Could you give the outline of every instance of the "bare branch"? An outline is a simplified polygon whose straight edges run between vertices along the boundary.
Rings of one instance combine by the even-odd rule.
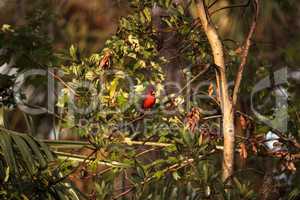
[[[209,9],[215,5],[219,0],[216,0],[213,2],[209,5],[208,4],[208,9]]]
[[[249,51],[251,44],[251,40],[255,32],[256,27],[257,23],[257,19],[259,14],[259,0],[255,0],[254,2],[255,14],[251,25],[250,30],[246,39],[244,45],[242,49],[241,60],[235,82],[233,93],[233,105],[236,105],[237,100],[240,86],[243,74],[244,68],[246,64]]]
[[[232,5],[223,7],[211,12],[210,15],[210,16],[222,10],[226,9],[235,8],[244,7],[248,7],[250,5],[250,1],[252,0],[248,0],[248,2],[244,4]]]

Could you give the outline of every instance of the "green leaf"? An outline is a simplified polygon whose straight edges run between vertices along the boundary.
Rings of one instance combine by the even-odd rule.
[[[143,12],[140,12],[139,15],[141,22],[144,23],[146,22],[146,19]]]
[[[235,177],[233,179],[235,183],[235,185],[236,185],[238,190],[241,191],[242,191],[242,187],[243,189],[242,185],[239,180]]]
[[[164,172],[160,170],[160,171],[155,172],[153,176],[158,179],[159,179],[164,176]]]
[[[4,182],[7,182],[8,181],[10,172],[9,167],[7,167],[5,171],[5,175]]]
[[[4,133],[5,132],[0,132],[0,146],[1,150],[3,153],[4,158],[8,166],[12,173],[13,174],[17,173],[17,167],[15,158],[13,150],[12,141],[8,134]]]
[[[110,99],[114,98],[116,91],[119,79],[117,76],[116,78],[113,79],[115,80],[113,80],[109,89],[109,93]]]
[[[137,166],[137,173],[140,178],[144,179],[145,175],[144,169],[140,166]]]
[[[289,193],[288,198],[290,200],[296,200],[300,195],[300,189],[299,188],[295,188]]]
[[[181,15],[184,15],[184,9],[180,4],[179,6],[178,4],[177,9]]]
[[[77,61],[78,60],[80,59],[79,51],[78,48],[73,45],[72,44],[69,50],[69,53],[72,59]]]
[[[41,150],[45,155],[48,162],[51,161],[55,160],[54,159],[54,156],[52,152],[50,150],[48,146],[42,142],[39,142],[39,143]]]
[[[31,150],[27,145],[25,141],[20,136],[16,135],[12,135],[12,138],[14,142],[19,150],[20,155],[21,153],[22,158],[21,158],[24,163],[25,163],[26,167],[29,172],[29,173],[33,175],[35,171],[34,167],[35,161],[33,159],[32,155]]]
[[[189,146],[191,146],[193,141],[192,140],[191,135],[188,131],[185,131],[181,132],[184,143],[188,145]]]
[[[174,172],[173,171],[172,176],[176,181],[180,179],[181,178],[179,174],[177,173],[179,172]]]
[[[144,14],[148,22],[151,22],[151,13],[150,9],[146,7],[143,11]]]
[[[168,8],[170,6],[171,2],[171,0],[165,0],[165,6]]]
[[[33,154],[36,158],[36,160],[41,168],[46,168],[47,166],[47,162],[42,154],[42,153],[39,147],[34,139],[29,136],[23,136],[24,140],[28,143],[30,147],[33,152]]]
[[[163,18],[162,21],[166,23],[169,27],[173,27],[173,25],[170,21],[169,19],[165,18]]]

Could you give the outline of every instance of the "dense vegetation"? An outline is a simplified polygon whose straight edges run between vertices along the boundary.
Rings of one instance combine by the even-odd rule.
[[[60,6],[71,12],[64,12],[51,1],[38,1],[22,9],[24,15],[20,23],[2,24],[0,34],[0,100],[1,112],[0,143],[0,199],[249,199],[298,199],[300,192],[297,168],[300,148],[298,130],[299,122],[297,98],[297,71],[299,35],[284,30],[297,25],[296,20],[300,6],[294,1],[279,1],[261,2],[257,0],[244,3],[232,1],[206,1],[132,0],[127,4],[111,3],[112,16],[120,18],[116,25],[105,23],[106,29],[116,31],[110,36],[103,36],[99,30],[100,25],[91,19],[85,10],[90,6],[82,7],[73,2]],[[290,12],[287,18],[289,25],[280,24],[282,29],[271,36],[266,34],[264,18],[269,15],[258,11],[266,9],[276,18],[268,24],[270,29],[276,30],[276,19],[286,12]],[[211,40],[209,31],[218,25],[216,30],[224,55],[224,66],[220,65],[214,50],[215,40]],[[155,89],[156,103],[151,109],[143,109],[141,105],[146,92],[152,85]],[[271,41],[284,37],[287,43]],[[100,9],[104,5],[95,3],[96,8]],[[43,118],[48,126],[41,126]],[[234,136],[230,136],[232,124]]]

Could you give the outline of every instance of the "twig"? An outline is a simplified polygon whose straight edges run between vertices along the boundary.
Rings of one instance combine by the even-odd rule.
[[[49,70],[48,69],[48,73],[52,75],[55,79],[59,80],[65,87],[69,88],[72,93],[77,96],[79,96],[73,89],[73,88],[69,86],[69,85],[65,83],[65,81],[61,79],[62,78],[58,76]],[[27,59],[28,59],[39,66],[43,68],[43,65],[37,62],[27,55],[25,55]]]
[[[129,145],[138,145],[149,146],[160,147],[162,148],[171,146],[176,144],[170,143],[151,142],[137,141],[131,140],[130,138],[126,137],[123,140],[119,141],[118,142]],[[84,141],[80,141],[64,140],[55,141],[51,140],[38,140],[45,143],[51,146],[51,145],[56,146],[63,145],[67,145],[69,144],[73,146],[82,146],[93,147],[88,142]],[[221,115],[214,115],[216,116],[206,117],[208,118],[203,118],[204,120],[221,117]],[[221,146],[216,146],[216,149],[222,150],[224,148]]]
[[[132,120],[127,123],[126,126],[130,125],[138,121],[143,119],[143,117],[144,119],[146,115],[144,112],[139,115],[139,116]]]
[[[55,79],[59,80],[62,84],[70,90],[74,95],[79,96],[73,88],[66,83],[65,82],[62,78],[58,76],[49,70],[48,69],[48,73],[52,75]]]
[[[124,196],[131,192],[131,191],[135,189],[134,185],[133,187],[132,187],[125,191],[114,197],[113,196],[113,200],[119,199],[119,198]]]
[[[125,139],[119,142],[129,145],[137,145],[152,146],[163,147],[167,147],[175,144],[166,143],[152,142],[136,141],[134,141],[129,138],[123,138]]]
[[[48,187],[50,188],[51,186],[55,185],[60,182],[64,180],[72,174],[76,172],[87,160],[90,160],[90,158],[96,151],[95,149],[93,152],[83,159],[81,164],[79,164],[73,169],[68,173],[65,175],[50,183]],[[53,152],[58,155],[59,153],[66,154],[68,153],[58,152]],[[69,159],[71,157],[71,153],[70,155],[69,153],[67,158]]]
[[[68,122],[68,120],[64,118],[63,118],[54,112],[51,111],[45,107],[36,105],[32,105],[24,102],[23,104],[26,106],[31,107],[29,108],[40,109],[43,111],[48,113],[46,114],[50,114],[57,119],[65,122]],[[74,127],[79,128],[80,126],[76,124],[74,124],[74,126],[72,128]]]
[[[58,157],[58,158],[62,159],[69,158],[69,160],[71,160],[81,162],[90,161],[94,161],[94,159],[89,158],[96,152],[92,152],[89,156],[84,156],[76,154],[72,154],[64,152],[54,151],[54,152]],[[96,162],[100,165],[103,165],[111,167],[130,167],[122,163],[115,161],[106,162],[104,161],[98,161]],[[76,171],[78,169],[77,167]]]
[[[156,151],[162,149],[160,148],[150,148],[152,149],[148,149],[139,153],[134,156],[135,158],[136,156],[136,158],[148,153],[152,151]]]
[[[210,64],[206,64],[204,67],[204,69],[199,72],[199,73],[186,83],[184,87],[174,96],[167,99],[164,103],[165,104],[166,104],[171,101],[178,97],[187,87],[189,87],[190,84],[195,81],[195,80],[206,72],[207,72],[207,71],[211,65]]]
[[[122,144],[133,145],[153,146],[160,147],[167,147],[175,144],[167,143],[152,142],[136,141],[129,139],[131,138],[126,137],[122,140],[117,141]],[[57,146],[58,145],[64,145],[69,144],[74,146],[78,145],[79,146],[87,146],[92,147],[92,146],[89,142],[81,141],[79,142],[78,140],[77,142],[70,140],[61,140],[57,141],[51,140],[39,140],[49,145]]]
[[[206,92],[200,91],[197,93],[205,95],[215,102],[215,104],[219,106],[220,108],[220,104],[217,98],[215,98],[211,95],[210,95]]]
[[[260,124],[265,125],[269,127],[271,131],[278,135],[281,140],[288,142],[290,142],[292,145],[300,150],[300,143],[294,138],[288,138],[284,136],[284,133],[278,130],[271,127],[267,124],[263,122],[255,120],[255,119],[248,115],[240,111],[235,111],[238,113],[246,117],[252,121]]]
[[[170,172],[176,171],[191,164],[196,160],[192,158],[188,158],[184,160],[180,163],[177,163],[170,166],[162,170],[162,171],[164,174]],[[132,186],[131,188],[120,194],[113,198],[115,200],[123,196],[124,196],[129,193],[136,188],[136,186]],[[152,176],[148,178],[140,183],[139,186],[142,185],[143,185],[151,181],[156,177]],[[199,158],[200,159],[202,159],[211,154],[215,153],[215,150],[213,149],[208,153],[204,155],[200,155]]]
[[[223,7],[211,12],[210,15],[210,16],[216,13],[217,12],[218,12],[225,9],[236,8],[241,7],[245,7],[249,6],[251,0],[247,0],[249,1],[245,4],[232,5]]]
[[[209,5],[208,4],[208,9],[209,9],[215,5],[218,1],[219,0],[215,0],[214,2]]]
[[[222,115],[215,115],[211,116],[203,117],[202,120],[207,120],[211,119],[222,118]]]
[[[185,84],[185,85],[177,94],[174,98],[178,97],[186,88],[200,76],[202,75],[209,69],[210,65],[211,64],[206,64],[203,70],[202,70],[195,76],[189,81]]]

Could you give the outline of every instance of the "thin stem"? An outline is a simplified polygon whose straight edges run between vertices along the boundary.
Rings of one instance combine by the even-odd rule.
[[[89,156],[85,156],[81,155],[68,153],[64,152],[54,151],[54,152],[58,157],[60,159],[66,159],[81,162],[90,161],[94,161],[94,159],[89,158],[96,152],[92,152]],[[98,161],[96,162],[100,165],[103,165],[111,167],[130,167],[122,163],[115,161],[106,162],[104,161]]]
[[[94,150],[93,152],[83,159],[82,163],[79,164],[73,169],[68,173],[62,177],[61,177],[54,181],[50,183],[48,187],[50,188],[51,186],[55,185],[60,182],[64,180],[72,174],[76,172],[86,161],[90,160],[90,157],[95,154],[97,150]],[[73,158],[73,159],[77,157],[78,159],[77,155],[69,154],[70,153],[58,152],[53,152],[57,155],[61,154],[66,155],[66,154],[68,155],[66,159],[68,159]]]
[[[235,106],[237,102],[239,90],[243,74],[249,52],[249,51],[251,44],[251,40],[255,32],[256,28],[257,20],[259,13],[259,0],[255,0],[255,5],[254,5],[256,13],[253,19],[251,27],[245,42],[241,56],[241,62],[239,66],[238,72],[236,78],[233,93],[233,105]]]
[[[209,5],[208,4],[208,9],[209,9],[215,5],[219,0],[216,0],[213,2]]]
[[[210,15],[211,16],[216,13],[222,10],[226,9],[235,8],[244,7],[248,7],[250,5],[250,1],[252,0],[248,0],[248,2],[244,4],[240,4],[227,6],[223,7],[211,12]]]
[[[55,74],[49,70],[48,69],[48,73],[52,75],[55,79],[59,80],[62,84],[70,90],[74,95],[79,96],[74,89],[70,86],[60,77]]]
[[[177,94],[174,98],[178,97],[187,87],[199,77],[202,75],[209,69],[210,65],[211,64],[206,64],[203,70],[202,70],[195,76],[185,84],[185,85]]]
[[[114,197],[113,196],[113,200],[119,199],[120,198],[126,195],[135,189],[134,185],[133,187],[132,187],[125,191]]]

